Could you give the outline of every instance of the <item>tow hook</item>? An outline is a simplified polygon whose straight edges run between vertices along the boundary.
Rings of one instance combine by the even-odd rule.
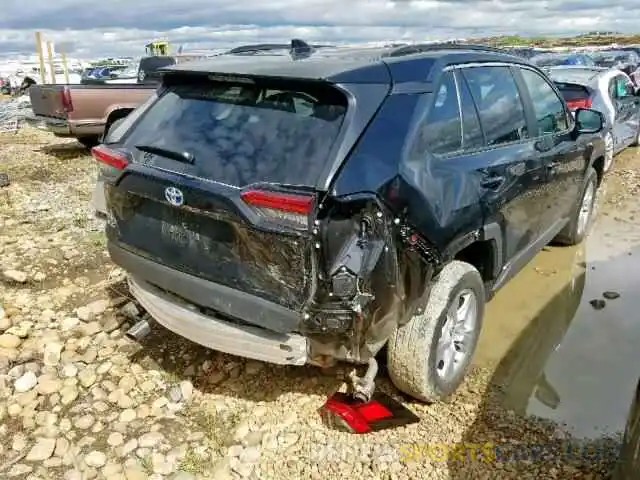
[[[378,372],[378,365],[375,358],[371,358],[368,363],[368,367],[364,376],[358,377],[355,370],[351,371],[350,376],[352,396],[357,400],[363,402],[367,402],[371,400],[375,391],[375,378]]]

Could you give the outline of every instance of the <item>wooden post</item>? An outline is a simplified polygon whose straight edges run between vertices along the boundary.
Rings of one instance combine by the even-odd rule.
[[[48,59],[51,77],[51,80],[52,84],[56,84],[55,67],[54,68],[53,53],[52,43],[51,41],[47,41],[47,45]]]
[[[39,32],[35,32],[36,46],[36,50],[39,58],[40,70],[40,78],[42,84],[46,83],[45,74],[45,66],[43,53],[42,48],[42,37],[41,32],[37,31]]]
[[[65,80],[65,84],[69,84],[69,78],[67,62],[66,53],[63,45],[59,47],[62,60],[64,77]]]

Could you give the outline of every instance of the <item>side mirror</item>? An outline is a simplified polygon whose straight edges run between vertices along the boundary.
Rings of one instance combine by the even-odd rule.
[[[575,119],[576,123],[575,130],[576,134],[592,134],[597,133],[603,130],[605,125],[605,119],[602,113],[596,110],[579,108],[575,112]]]

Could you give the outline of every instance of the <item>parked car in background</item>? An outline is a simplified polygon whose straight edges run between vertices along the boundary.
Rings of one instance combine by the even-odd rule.
[[[548,51],[543,49],[532,47],[507,47],[506,50],[510,53],[514,55],[529,59],[547,52]]]
[[[597,66],[612,68],[615,68],[622,71],[629,76],[636,87],[640,86],[640,57],[636,51],[632,50],[625,50],[618,49],[614,50],[606,50],[600,51],[594,54],[593,57]]]
[[[153,84],[145,85],[132,84],[128,85],[111,85],[102,83],[93,85],[35,85],[31,87],[29,93],[34,116],[28,119],[31,124],[37,127],[45,129],[60,137],[73,137],[87,147],[92,147],[98,143],[105,130],[115,121],[126,116],[149,97],[158,86]]]
[[[283,364],[327,366],[339,361],[368,366],[365,376],[353,378],[352,393],[359,399],[371,398],[377,369],[376,354],[387,344],[387,361],[391,379],[400,390],[423,401],[445,400],[458,388],[469,366],[481,329],[485,302],[550,241],[578,244],[587,233],[604,159],[603,114],[580,108],[574,118],[551,80],[529,62],[498,50],[470,45],[438,44],[397,47],[317,49],[301,62],[287,49],[264,55],[222,55],[209,60],[169,67],[155,98],[119,123],[91,153],[101,164],[107,208],[106,236],[111,259],[129,273],[130,291],[155,320],[190,340],[227,353]],[[146,319],[128,333],[134,337],[148,331]]]
[[[603,113],[607,121],[607,127],[604,131],[604,138],[606,149],[604,172],[611,168],[615,155],[629,146],[637,146],[640,142],[640,98],[637,94],[637,90],[624,72],[616,69],[601,67],[580,67],[560,66],[545,69],[564,97],[570,109],[574,111],[580,108],[592,108]]]
[[[535,65],[539,67],[543,67],[567,65],[595,66],[595,62],[589,54],[574,52],[570,52],[568,53],[544,53],[530,58],[530,61]]]

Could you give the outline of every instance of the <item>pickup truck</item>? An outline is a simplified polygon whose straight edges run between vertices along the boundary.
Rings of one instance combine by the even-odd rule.
[[[104,131],[115,121],[126,116],[134,109],[148,98],[158,87],[154,84],[145,85],[129,84],[100,84],[96,85],[34,85],[29,89],[29,93],[34,116],[28,120],[31,124],[50,131],[60,137],[75,137],[81,143],[89,148],[97,144]]]

